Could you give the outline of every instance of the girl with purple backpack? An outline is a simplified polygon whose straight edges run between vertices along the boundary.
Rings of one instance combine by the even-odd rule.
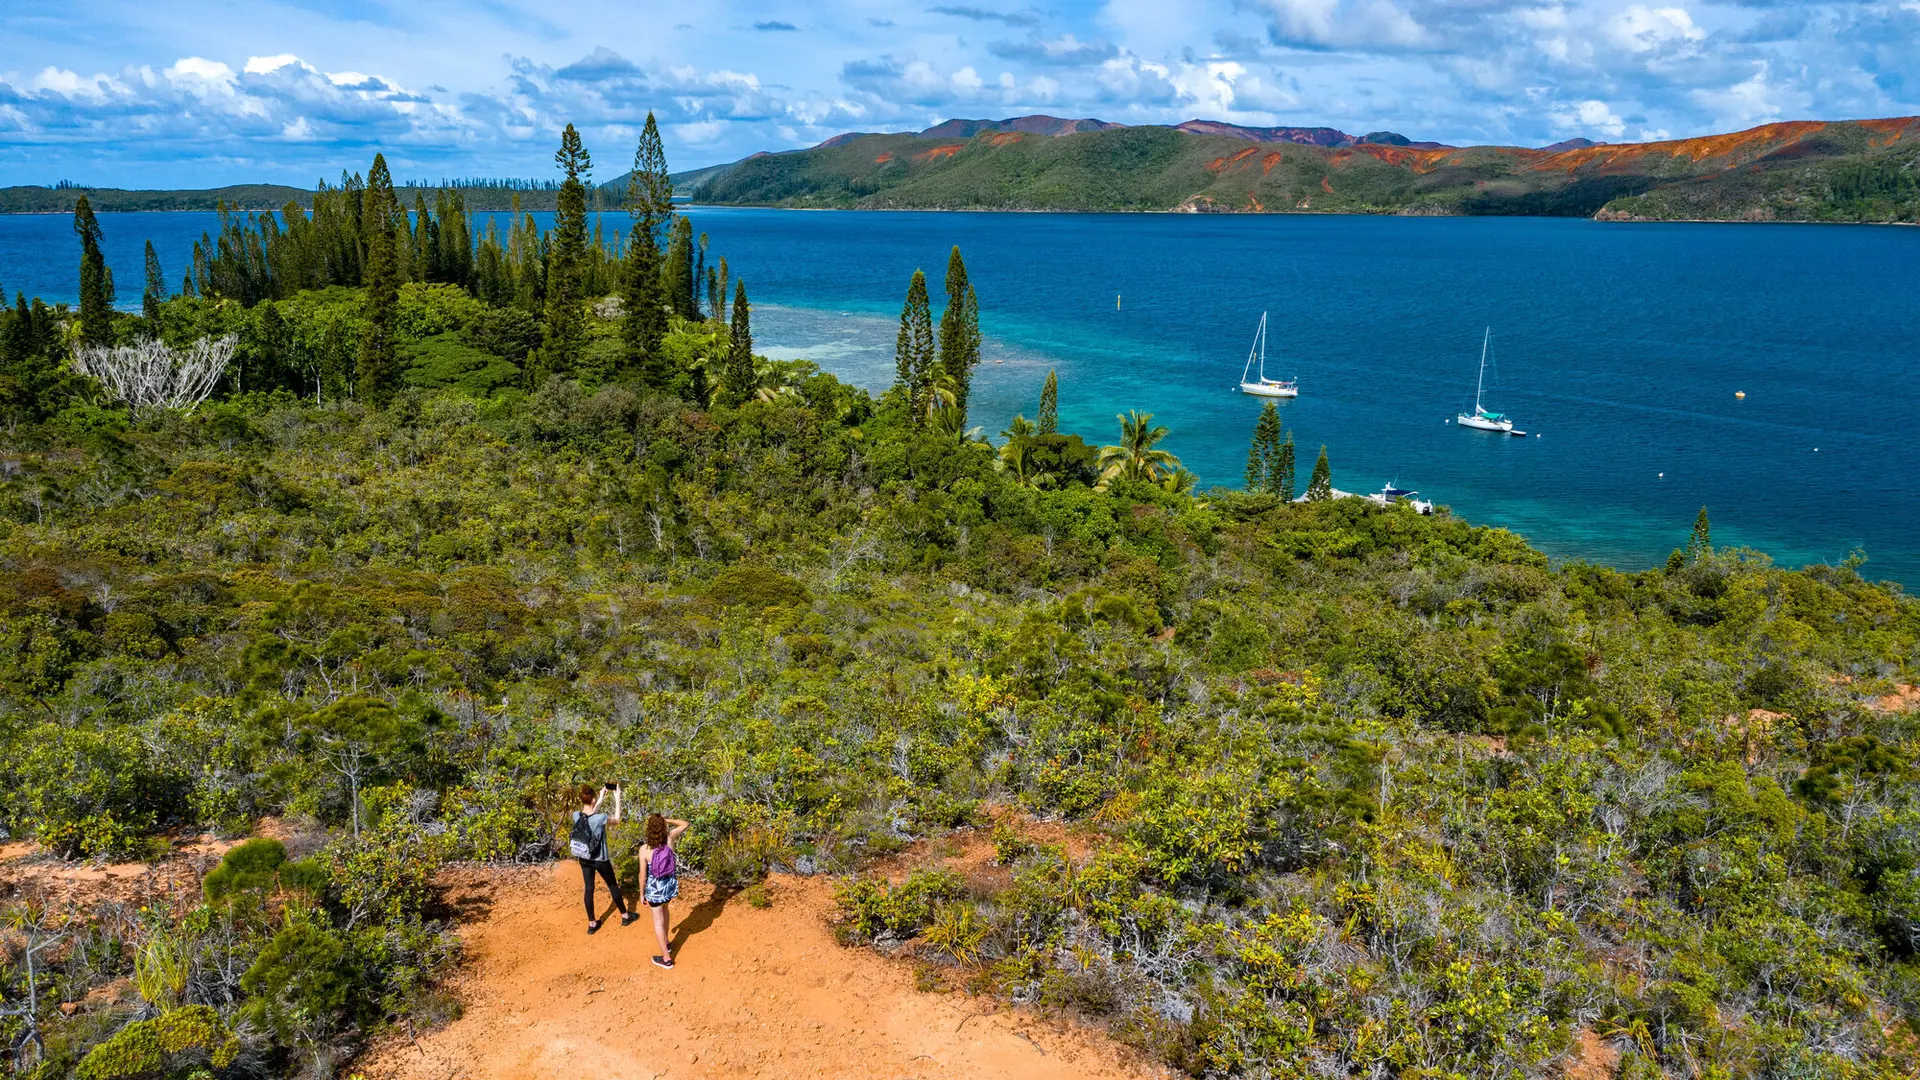
[[[645,842],[640,852],[644,878],[643,895],[652,910],[654,928],[662,951],[651,958],[654,965],[670,970],[674,965],[668,928],[670,923],[669,903],[678,894],[677,859],[673,844],[689,827],[689,822],[678,819],[667,819],[655,812],[647,818],[645,826]]]

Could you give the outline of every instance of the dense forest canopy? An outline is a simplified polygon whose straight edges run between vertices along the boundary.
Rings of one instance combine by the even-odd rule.
[[[16,297],[0,327],[0,828],[61,858],[157,858],[173,837],[283,827],[231,850],[192,903],[138,911],[9,895],[0,980],[5,1070],[28,1077],[328,1076],[380,1030],[444,1018],[456,945],[433,885],[442,862],[553,859],[574,783],[622,778],[633,802],[690,817],[688,868],[742,886],[775,871],[840,874],[847,942],[916,939],[986,991],[1083,1014],[1194,1076],[1557,1076],[1583,1038],[1612,1046],[1624,1077],[1914,1077],[1920,1056],[1920,812],[1914,782],[1920,604],[1846,566],[1789,570],[1714,543],[1705,511],[1664,569],[1637,574],[1547,560],[1510,532],[1329,495],[1335,464],[1322,451],[1297,502],[1295,444],[1271,413],[1252,431],[1245,491],[1195,492],[1143,401],[1108,433],[1059,431],[1057,378],[993,445],[967,422],[968,385],[994,283],[969,278],[961,254],[905,283],[896,386],[877,396],[753,350],[748,281],[673,211],[665,157],[651,120],[635,154],[624,242],[586,231],[591,157],[570,127],[561,140],[555,221],[474,235],[457,196],[403,203],[383,163],[281,216],[232,215],[187,268],[105,268],[90,206],[76,207],[85,294],[75,310]],[[912,839],[984,822],[990,807],[1072,822],[1098,838],[1084,857],[997,833],[1012,885],[985,896],[937,873],[890,884],[861,869]],[[90,993],[124,976],[137,995]]]

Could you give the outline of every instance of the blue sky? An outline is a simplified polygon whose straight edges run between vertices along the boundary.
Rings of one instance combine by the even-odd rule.
[[[659,114],[674,169],[731,160],[758,150],[805,146],[846,130],[914,130],[943,119],[1045,113],[1131,123],[1172,123],[1192,118],[1398,131],[1416,139],[1537,145],[1573,136],[1620,142],[1704,134],[1788,119],[1920,114],[1920,0],[1794,3],[1783,0],[1257,0],[886,3],[875,0],[815,0],[814,4],[527,2],[520,0],[266,0],[251,2],[12,0],[0,15],[0,182],[173,187],[264,180],[308,185],[385,150],[400,180],[472,175],[548,176],[560,125],[580,126],[605,178],[623,171],[646,111]]]

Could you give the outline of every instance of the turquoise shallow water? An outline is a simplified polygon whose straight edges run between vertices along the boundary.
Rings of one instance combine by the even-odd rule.
[[[973,419],[992,435],[1017,411],[1032,416],[1046,368],[1060,370],[1062,424],[1098,442],[1113,438],[1116,411],[1139,407],[1172,429],[1166,444],[1209,483],[1237,483],[1259,402],[1234,391],[1259,312],[1271,312],[1269,374],[1300,377],[1304,394],[1281,408],[1306,460],[1327,444],[1337,486],[1363,492],[1394,479],[1478,522],[1511,526],[1551,554],[1635,568],[1655,565],[1684,540],[1698,507],[1709,506],[1717,542],[1751,545],[1790,565],[1839,560],[1856,548],[1868,554],[1867,575],[1920,586],[1920,400],[1920,230],[1904,228],[1602,224],[1579,220],[804,212],[695,208],[690,216],[749,284],[759,347],[774,356],[807,356],[852,381],[879,390],[891,380],[895,322],[910,271],[927,268],[936,296],[949,244],[960,243],[981,299],[987,358],[977,377]],[[74,293],[74,243],[66,218],[0,217],[0,285],[60,299]],[[151,235],[174,279],[209,215],[104,215],[109,257],[127,293],[136,293],[141,242]],[[1486,401],[1540,437],[1523,440],[1462,430],[1444,422],[1471,403],[1483,327],[1495,335]]]

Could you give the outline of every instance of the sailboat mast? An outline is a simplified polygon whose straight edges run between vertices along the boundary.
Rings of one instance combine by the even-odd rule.
[[[1475,411],[1476,415],[1482,411],[1481,402],[1484,380],[1484,373],[1488,348],[1490,344],[1490,327],[1488,327],[1483,341],[1483,350],[1476,387]]]

